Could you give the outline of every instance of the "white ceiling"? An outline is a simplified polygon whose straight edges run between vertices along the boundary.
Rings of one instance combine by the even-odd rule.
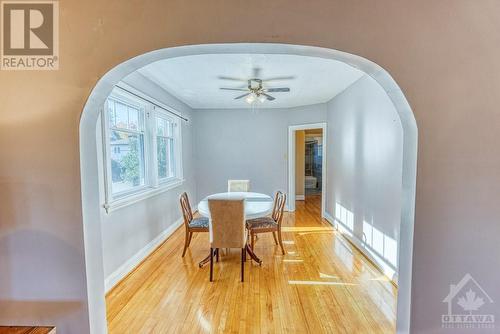
[[[140,73],[194,109],[210,109],[249,108],[244,99],[233,100],[237,96],[245,92],[219,90],[220,87],[230,87],[239,88],[246,87],[246,83],[219,79],[219,76],[235,77],[245,79],[253,78],[253,68],[260,68],[260,78],[264,79],[272,77],[294,76],[293,80],[278,80],[263,84],[265,88],[280,87],[289,87],[291,92],[278,92],[270,94],[277,99],[256,104],[261,108],[286,108],[327,102],[362,76],[363,72],[353,68],[345,63],[333,60],[314,57],[274,54],[206,54],[166,59],[151,64],[139,70]]]

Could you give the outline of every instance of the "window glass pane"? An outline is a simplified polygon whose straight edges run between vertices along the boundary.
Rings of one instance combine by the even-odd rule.
[[[108,112],[109,122],[110,126],[115,126],[116,122],[116,119],[114,110],[114,106],[115,104],[113,100],[108,100]]]
[[[170,138],[171,139],[168,139],[169,165],[168,163],[169,169],[169,177],[173,177],[175,174],[174,149],[174,140]]]
[[[167,121],[167,127],[168,131],[167,132],[167,136],[172,137],[173,135],[173,123],[171,121]]]
[[[165,136],[166,134],[166,123],[165,119],[158,117],[156,118],[157,122],[157,135],[160,136]]]
[[[114,126],[120,128],[128,128],[128,112],[127,107],[126,105],[119,102],[115,101],[115,112],[116,120]]]
[[[157,145],[158,167],[158,177],[161,179],[165,178],[169,176],[168,169],[167,146],[167,139],[163,137],[157,137]]]
[[[158,167],[158,178],[161,179],[173,177],[175,176],[174,146],[174,142],[172,138],[168,138],[159,136],[157,138],[157,145]]]
[[[122,131],[112,130],[110,133],[110,148],[112,193],[115,194],[125,192],[145,184],[144,148],[144,136],[141,134],[132,134]]]
[[[140,127],[139,118],[140,110],[136,109],[137,108],[128,107],[128,128],[131,130],[138,130],[142,127]]]

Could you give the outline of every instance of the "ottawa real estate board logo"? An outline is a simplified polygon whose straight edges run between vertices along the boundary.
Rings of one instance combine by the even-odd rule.
[[[5,70],[57,70],[59,66],[59,10],[57,1],[1,1],[1,58],[0,69]]]
[[[442,328],[467,329],[488,329],[495,328],[495,316],[491,313],[494,302],[487,293],[471,275],[467,273],[457,284],[451,284],[448,294],[442,302],[447,303],[448,309],[447,314],[442,314]]]

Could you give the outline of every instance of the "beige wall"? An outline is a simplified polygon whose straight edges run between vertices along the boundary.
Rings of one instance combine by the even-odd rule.
[[[296,195],[303,196],[305,195],[305,183],[304,179],[305,173],[305,130],[297,130],[296,133],[295,171],[295,183]]]
[[[257,2],[253,5],[236,1],[159,1],[137,2],[85,0],[60,1],[60,70],[53,72],[0,72],[0,297],[0,323],[48,323],[58,325],[61,333],[88,333],[80,184],[78,129],[80,114],[87,98],[97,80],[113,67],[127,59],[155,49],[188,44],[234,42],[277,42],[321,46],[337,49],[366,57],[388,70],[404,91],[415,114],[419,129],[419,154],[414,245],[412,324],[413,332],[442,332],[440,320],[447,307],[442,302],[451,284],[458,282],[466,272],[470,272],[495,301],[500,301],[499,266],[500,169],[498,93],[500,89],[500,1],[484,0],[479,3],[467,0],[419,1],[297,1],[293,3],[283,0]]]

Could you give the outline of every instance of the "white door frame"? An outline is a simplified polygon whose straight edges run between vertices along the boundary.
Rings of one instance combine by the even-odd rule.
[[[295,135],[297,130],[303,130],[322,129],[322,188],[321,211],[321,217],[325,218],[326,188],[327,171],[326,161],[327,129],[327,125],[326,121],[321,123],[314,123],[289,126],[288,133],[288,206],[288,210],[293,212],[295,209],[296,194],[295,193],[295,172],[296,168],[295,164],[296,152],[296,137]]]

